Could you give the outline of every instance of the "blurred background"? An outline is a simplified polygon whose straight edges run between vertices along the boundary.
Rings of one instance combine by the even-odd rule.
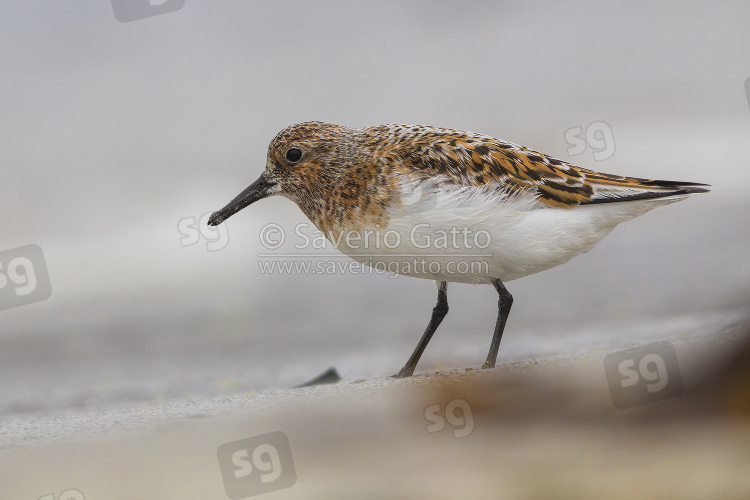
[[[388,123],[422,124],[464,129],[499,137],[597,171],[641,177],[710,183],[713,191],[657,210],[619,227],[596,248],[562,267],[506,284],[516,299],[500,349],[499,363],[706,335],[742,314],[750,296],[750,168],[750,107],[744,85],[750,74],[750,3],[738,1],[718,4],[649,2],[620,5],[507,2],[189,1],[179,10],[131,22],[117,22],[110,2],[12,2],[0,6],[2,80],[0,253],[33,244],[42,248],[52,292],[50,298],[11,308],[8,294],[0,312],[0,418],[175,399],[204,399],[299,384],[334,365],[345,381],[397,373],[419,340],[437,296],[432,281],[373,274],[261,274],[261,228],[273,222],[292,234],[296,224],[309,222],[292,202],[279,197],[262,201],[232,218],[218,234],[199,226],[201,216],[221,207],[262,173],[268,143],[280,129],[297,122],[319,120],[357,127]],[[480,365],[488,349],[496,315],[496,293],[488,286],[450,285],[450,312],[422,358],[419,371]]]

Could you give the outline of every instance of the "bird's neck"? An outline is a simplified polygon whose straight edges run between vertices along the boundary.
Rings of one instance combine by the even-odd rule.
[[[342,232],[359,231],[363,229],[377,229],[385,227],[388,221],[388,207],[397,190],[395,179],[388,175],[391,166],[368,147],[355,144],[346,151],[341,151],[335,159],[324,165],[316,172],[310,172],[304,186],[293,199],[319,230],[327,235],[331,233],[336,236]]]

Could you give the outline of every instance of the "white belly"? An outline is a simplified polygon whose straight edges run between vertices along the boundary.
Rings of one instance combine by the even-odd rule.
[[[536,273],[567,262],[576,255],[589,251],[619,223],[640,215],[655,207],[684,199],[685,196],[647,200],[584,205],[569,209],[546,207],[529,198],[511,199],[484,191],[464,189],[452,191],[422,191],[402,206],[391,210],[389,222],[385,228],[361,230],[362,239],[350,238],[348,243],[342,240],[338,247],[345,254],[380,271],[435,280],[466,283],[489,283],[495,277],[505,282]]]

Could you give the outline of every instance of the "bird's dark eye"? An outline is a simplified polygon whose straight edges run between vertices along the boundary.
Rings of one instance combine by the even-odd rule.
[[[285,155],[286,160],[290,163],[295,163],[299,161],[302,157],[303,153],[299,148],[293,147],[288,149]]]

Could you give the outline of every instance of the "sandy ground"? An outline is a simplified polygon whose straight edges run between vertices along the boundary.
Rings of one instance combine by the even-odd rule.
[[[1,498],[121,499],[144,498],[246,498],[268,486],[263,498],[744,498],[750,496],[750,342],[746,321],[724,326],[708,336],[672,341],[677,356],[683,388],[675,397],[618,410],[614,405],[603,360],[618,349],[503,364],[492,370],[465,369],[422,374],[406,380],[380,378],[253,394],[239,394],[231,398],[84,411],[53,418],[19,418],[3,424],[0,458]],[[220,445],[234,449],[236,441],[250,440],[248,458],[261,439],[278,439],[281,431],[290,448],[273,440],[279,462],[261,453],[249,476],[274,467],[281,472],[265,485],[231,482],[227,491],[223,475],[237,470],[218,454]]]

